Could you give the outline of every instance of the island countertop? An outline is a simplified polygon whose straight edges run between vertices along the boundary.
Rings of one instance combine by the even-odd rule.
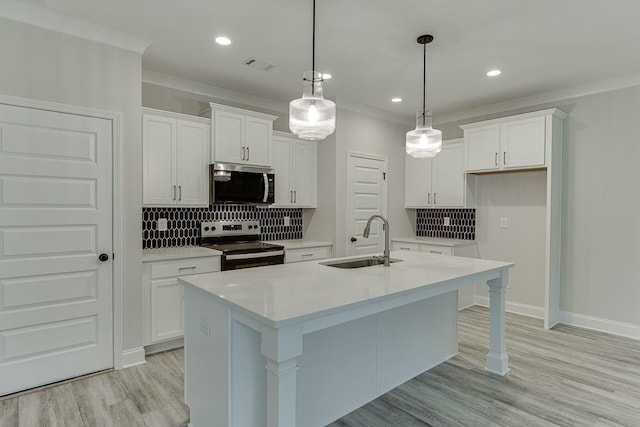
[[[195,287],[216,297],[230,305],[246,310],[272,325],[336,311],[349,306],[367,301],[406,294],[427,286],[434,286],[480,273],[491,272],[513,266],[511,263],[469,258],[465,258],[404,251],[391,252],[391,257],[402,260],[388,267],[376,266],[352,269],[343,269],[322,265],[328,261],[314,261],[188,276],[178,279],[181,283]],[[359,258],[353,256],[339,259]]]

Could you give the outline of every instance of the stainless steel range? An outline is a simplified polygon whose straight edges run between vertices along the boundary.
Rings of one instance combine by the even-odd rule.
[[[280,264],[284,264],[284,246],[259,241],[260,235],[260,228],[259,221],[217,221],[215,222],[201,222],[201,246],[221,251],[223,254],[221,258],[221,271]]]

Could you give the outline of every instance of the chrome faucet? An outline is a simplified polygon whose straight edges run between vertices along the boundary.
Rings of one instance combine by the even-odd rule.
[[[390,265],[389,234],[389,224],[388,220],[384,217],[376,214],[371,216],[368,220],[363,232],[363,237],[368,239],[370,232],[370,226],[373,219],[378,218],[383,221],[383,229],[385,233],[385,248],[383,254],[384,262],[384,266],[388,266]]]

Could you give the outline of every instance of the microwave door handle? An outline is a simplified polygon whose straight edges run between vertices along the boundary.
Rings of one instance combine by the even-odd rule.
[[[263,173],[264,192],[263,199],[263,203],[266,203],[268,199],[269,187],[268,181],[268,177],[266,173]]]

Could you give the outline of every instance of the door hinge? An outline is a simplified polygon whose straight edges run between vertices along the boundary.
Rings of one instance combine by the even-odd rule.
[[[386,174],[388,173],[384,172],[383,173],[383,180],[386,180]]]

